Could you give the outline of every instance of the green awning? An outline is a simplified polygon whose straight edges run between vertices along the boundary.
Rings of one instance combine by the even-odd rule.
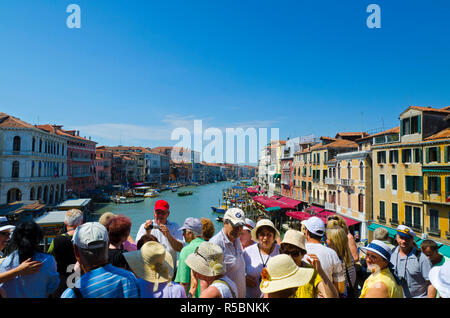
[[[450,171],[450,169],[431,169],[423,168],[423,172],[431,172],[438,173],[440,172],[445,173],[449,173]]]
[[[397,233],[396,229],[393,229],[379,224],[373,223],[371,224],[370,224],[368,228],[370,231],[374,231],[377,228],[382,227],[388,230],[389,236],[389,237],[394,238],[395,238]]]
[[[442,245],[439,249],[438,251],[443,255],[450,258],[450,246],[446,245]]]
[[[268,207],[270,208],[266,208],[265,211],[270,212],[278,211],[282,209],[279,207]]]

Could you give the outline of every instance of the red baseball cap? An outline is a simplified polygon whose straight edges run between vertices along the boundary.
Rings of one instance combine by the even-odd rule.
[[[157,210],[165,210],[163,211],[169,210],[169,205],[167,201],[163,200],[159,200],[155,202],[155,206],[154,208],[155,212]]]

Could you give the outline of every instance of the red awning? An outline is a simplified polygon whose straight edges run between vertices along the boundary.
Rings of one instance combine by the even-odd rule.
[[[324,211],[324,209],[320,207],[315,206],[311,206],[306,209],[309,210],[310,210],[317,214],[322,213],[320,212]]]
[[[254,195],[253,200],[263,205],[267,208],[268,207],[279,207],[282,209],[292,209],[290,206],[283,202],[277,201],[279,200],[274,200],[265,196],[255,196]]]
[[[343,218],[346,222],[347,226],[349,227],[356,224],[360,223],[361,222],[356,220],[340,215],[339,213],[339,216]],[[333,215],[334,215],[338,214],[327,210],[325,210],[321,212],[316,215],[322,219],[323,218],[326,220],[328,216]]]
[[[307,219],[312,216],[311,215],[305,212],[301,211],[289,211],[285,213],[288,216],[302,221]]]
[[[296,207],[303,202],[298,200],[297,200],[286,197],[282,197],[278,200],[285,203],[291,206]]]

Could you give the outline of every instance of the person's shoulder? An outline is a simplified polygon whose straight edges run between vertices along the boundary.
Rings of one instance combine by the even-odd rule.
[[[73,290],[74,289],[68,288],[62,293],[63,294],[59,297],[62,298],[75,298],[75,294]]]
[[[137,280],[133,273],[129,271],[115,266],[111,264],[107,264],[102,268],[106,271],[117,276],[120,276],[127,279],[137,282]]]

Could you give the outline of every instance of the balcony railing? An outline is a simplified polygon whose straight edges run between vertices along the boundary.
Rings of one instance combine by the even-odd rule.
[[[354,182],[354,180],[350,179],[340,179],[340,184],[345,187],[353,186]]]
[[[441,231],[437,228],[428,228],[427,226],[427,230],[426,228],[428,234],[433,236],[440,237],[441,235]]]
[[[429,192],[425,190],[423,194],[423,199],[421,200],[434,203],[437,203],[446,204],[450,205],[450,193],[448,193],[444,196],[440,195],[440,193],[429,193]]]
[[[325,180],[325,184],[328,185],[336,185],[336,180],[337,179],[333,178],[326,177]]]
[[[335,205],[334,203],[330,203],[326,202],[325,205],[325,209],[328,210],[335,211]]]

